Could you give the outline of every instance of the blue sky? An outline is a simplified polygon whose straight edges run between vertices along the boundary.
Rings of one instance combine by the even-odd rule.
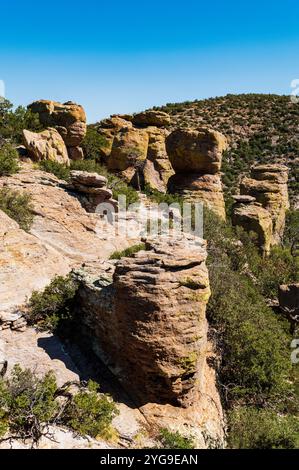
[[[21,1],[1,2],[0,55],[0,79],[5,81],[6,97],[16,104],[27,104],[36,99],[45,98],[60,101],[72,100],[81,103],[86,109],[89,123],[113,113],[133,112],[164,103],[189,100],[226,94],[252,92],[290,94],[290,81],[299,77],[299,2],[287,0],[282,2],[258,1],[245,2],[229,1],[142,1],[65,1],[52,0],[51,2]]]

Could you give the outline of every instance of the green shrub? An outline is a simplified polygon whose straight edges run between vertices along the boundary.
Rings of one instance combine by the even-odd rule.
[[[193,439],[190,437],[185,437],[181,435],[178,431],[174,432],[170,431],[169,430],[165,428],[161,428],[160,431],[158,438],[161,444],[162,448],[167,449],[194,449],[195,445]]]
[[[270,410],[262,409],[258,409],[251,407],[239,407],[228,413],[228,447],[238,449],[291,449],[298,448],[299,442],[299,422],[298,418],[292,417],[280,416]]]
[[[32,371],[28,369],[22,370],[20,366],[16,365],[12,372],[11,378],[6,380],[0,379],[0,429],[2,426],[2,435],[7,431],[22,438],[27,438],[31,437],[35,442],[39,440],[42,434],[42,424],[53,420],[58,410],[58,404],[55,400],[55,393],[57,389],[56,381],[54,375],[50,372],[41,379],[37,378]]]
[[[16,173],[19,169],[19,165],[18,163],[19,161],[18,154],[14,147],[9,143],[6,143],[0,147],[0,176],[4,176],[9,175]]]
[[[65,417],[64,422],[70,427],[82,435],[89,435],[93,437],[106,437],[109,433],[112,420],[118,413],[117,407],[111,398],[107,395],[100,395],[97,393],[98,389],[98,384],[90,380],[86,389],[76,394],[65,410]]]
[[[33,208],[30,195],[5,188],[0,189],[0,209],[5,212],[8,216],[16,221],[23,230],[29,231],[33,221],[34,216],[33,213]]]
[[[91,126],[87,126],[87,131],[85,136],[81,145],[83,149],[85,158],[90,159],[96,161],[101,161],[101,154],[100,149],[104,147],[104,148],[108,146],[107,141],[104,136],[99,134],[95,128]]]
[[[57,162],[48,160],[43,160],[39,162],[39,166],[43,171],[54,174],[56,177],[62,180],[68,181],[70,176],[70,171],[69,167],[66,166]]]
[[[66,276],[68,277],[56,276],[44,290],[40,292],[36,291],[33,292],[29,301],[29,310],[28,314],[30,323],[38,325],[39,328],[52,331],[56,331],[64,334],[71,329],[73,318],[73,303],[77,288],[77,284],[73,279],[71,275]]]
[[[21,106],[17,107],[13,112],[12,108],[13,106],[8,100],[4,100],[4,101],[0,103],[0,134],[3,138],[10,139],[17,143],[22,143],[23,139],[23,130],[26,129],[33,131],[39,131],[43,129],[40,123],[38,114],[32,112],[32,111],[25,108]]]
[[[47,434],[47,425],[52,424],[58,424],[66,426],[83,435],[106,437],[113,418],[119,412],[110,396],[98,393],[98,385],[91,380],[86,388],[77,383],[79,389],[78,393],[69,393],[70,384],[65,384],[59,389],[54,375],[51,371],[41,378],[37,377],[31,370],[22,368],[16,364],[10,377],[6,379],[0,379],[0,442],[6,432],[20,439],[31,438],[36,444],[41,436]]]
[[[289,210],[286,215],[286,224],[284,234],[284,245],[291,247],[294,241],[298,241],[299,237],[299,210]]]
[[[120,259],[123,257],[131,257],[136,253],[139,251],[144,250],[146,249],[146,245],[144,243],[140,243],[127,248],[121,251],[115,251],[115,252],[111,254],[110,259]]]
[[[268,401],[277,402],[277,396],[284,390],[287,398],[292,395],[292,387],[288,380],[291,369],[289,354],[289,344],[290,338],[287,332],[287,326],[267,305],[258,288],[244,270],[244,266],[248,265],[248,260],[254,256],[259,256],[252,245],[239,244],[232,228],[226,224],[210,211],[206,209],[204,213],[204,228],[205,236],[208,240],[208,262],[211,288],[212,294],[207,307],[207,314],[211,325],[217,331],[216,340],[223,361],[219,367],[220,381],[223,385],[223,391],[230,407],[237,400],[247,401],[257,403]]]

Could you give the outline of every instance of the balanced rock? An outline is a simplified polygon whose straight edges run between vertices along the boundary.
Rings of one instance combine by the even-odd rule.
[[[271,247],[273,234],[273,226],[271,214],[258,203],[256,203],[254,198],[245,196],[245,200],[241,195],[236,201],[235,205],[233,206],[232,221],[234,225],[243,227],[248,232],[254,232],[257,236],[257,241],[264,255],[268,255]]]
[[[157,127],[165,127],[169,125],[170,123],[170,115],[166,113],[161,111],[150,110],[144,112],[138,113],[134,115],[132,121],[135,126],[140,127],[156,126]]]
[[[205,312],[210,293],[208,271],[205,263],[207,255],[205,242],[201,240],[197,245],[188,240],[165,236],[146,241],[146,250],[140,251],[130,258],[123,258],[116,264],[113,280],[105,275],[99,277],[95,283],[83,285],[79,292],[78,306],[84,327],[82,333],[93,339],[94,350],[121,381],[139,405],[147,403],[165,403],[187,407],[196,402],[204,390],[204,372],[207,349],[207,323]]]
[[[271,245],[279,244],[281,242],[283,235],[285,223],[285,217],[286,211],[289,207],[288,189],[287,185],[288,177],[288,168],[283,165],[270,165],[257,165],[251,168],[250,177],[243,178],[240,185],[240,191],[241,195],[249,195],[255,197],[256,201],[260,203],[270,213],[273,224],[273,235]]]
[[[152,173],[152,177],[147,177],[146,168],[144,170],[144,176],[145,184],[152,189],[155,189],[161,192],[166,192],[168,180],[174,173],[174,172],[166,151],[166,138],[169,133],[167,130],[154,127],[148,127],[146,130],[149,137],[149,141],[147,153],[147,167],[151,167],[155,170]]]
[[[117,206],[117,202],[112,199],[113,195],[112,191],[106,187],[107,182],[107,178],[96,173],[91,173],[84,171],[80,171],[74,170],[70,172],[70,184],[67,185],[68,188],[80,193],[80,199],[83,206],[89,212],[95,212],[99,204],[104,202],[111,203],[114,210]]]
[[[29,105],[28,108],[39,115],[40,122],[45,126],[55,127],[61,135],[65,143],[68,148],[79,147],[86,133],[86,116],[82,106],[70,101],[63,103],[61,103],[49,100],[38,100]],[[78,152],[70,151],[70,159],[72,155],[78,156]]]
[[[38,133],[32,132],[27,130],[23,130],[23,140],[31,158],[36,161],[47,160],[54,161],[61,164],[69,165],[69,160],[67,150],[64,142],[61,136],[55,128],[50,128]]]
[[[140,162],[144,162],[146,158],[149,138],[147,133],[145,130],[130,128],[122,128],[115,136],[113,141],[112,150],[108,160],[108,169],[112,170],[121,171],[127,170],[129,168],[135,168]]]
[[[125,128],[133,128],[132,123],[117,115],[115,115],[101,121],[96,127],[98,133],[102,138],[102,144],[100,144],[98,150],[100,155],[103,159],[106,162],[112,151],[113,141],[116,134],[120,129]]]
[[[223,151],[227,149],[227,141],[223,134],[214,130],[206,128],[200,128],[198,129],[178,129],[172,132],[166,139],[166,148],[172,165],[176,173],[193,173],[191,172],[214,174],[220,171]]]
[[[178,129],[172,132],[166,139],[166,147],[169,158],[175,172],[170,178],[168,182],[168,188],[170,192],[181,194],[186,200],[195,202],[200,201],[204,203],[220,217],[225,220],[225,206],[220,173],[222,158],[222,153],[227,147],[227,142],[225,137],[219,132],[209,129]]]

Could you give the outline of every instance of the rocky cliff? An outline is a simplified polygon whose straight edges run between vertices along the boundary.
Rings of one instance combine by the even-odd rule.
[[[281,243],[284,232],[286,212],[289,207],[288,188],[287,184],[288,180],[288,168],[283,165],[257,165],[252,167],[250,177],[244,177],[241,182],[240,187],[240,191],[241,195],[234,198],[236,202],[233,208],[233,214],[232,218],[235,225],[240,225],[248,232],[252,231],[257,233],[259,244],[265,253],[269,253],[271,247]]]
[[[98,132],[103,138],[104,143],[99,150],[109,169],[120,174],[129,182],[139,189],[146,186],[150,188],[161,192],[165,192],[169,177],[173,174],[173,170],[167,155],[165,146],[165,142],[168,132],[165,127],[169,124],[170,120],[169,116],[165,113],[153,112],[145,112],[131,116],[113,116],[100,122],[96,127]]]
[[[168,180],[168,188],[171,192],[180,194],[184,196],[186,200],[193,201],[201,201],[217,213],[221,218],[225,219],[225,206],[222,187],[220,169],[221,171],[222,153],[227,147],[227,142],[225,137],[220,133],[207,128],[202,128],[198,129],[179,129],[175,130],[167,137],[166,144],[167,154],[176,173]]]
[[[157,416],[176,429],[189,427],[203,443],[203,430],[216,439],[223,440],[223,419],[220,402],[213,377],[213,372],[207,363],[211,350],[207,338],[207,323],[205,311],[210,294],[208,272],[205,262],[207,254],[205,244],[202,240],[197,246],[192,239],[175,240],[167,237],[158,237],[158,239],[146,241],[146,250],[140,251],[131,258],[123,258],[114,266],[102,266],[95,279],[84,278],[78,296],[78,313],[84,326],[81,333],[87,337],[95,352],[119,379],[137,405],[141,407],[150,421],[158,422]],[[209,412],[202,411],[208,406]]]

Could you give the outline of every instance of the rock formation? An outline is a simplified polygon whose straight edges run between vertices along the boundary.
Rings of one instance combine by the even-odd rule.
[[[202,201],[217,213],[221,218],[225,218],[225,207],[222,188],[220,171],[223,151],[227,148],[227,142],[224,136],[220,133],[210,129],[200,128],[198,129],[178,129],[172,132],[166,139],[166,150],[175,173],[169,180],[168,185],[170,192],[182,194],[186,200],[195,201]]]
[[[103,143],[99,149],[100,154],[110,170],[118,173],[133,185],[139,189],[147,186],[155,190],[162,192],[166,192],[166,187],[169,177],[174,173],[166,152],[165,142],[168,132],[164,127],[170,120],[169,114],[154,111],[150,111],[133,116],[119,116],[115,115],[100,122],[97,128],[97,132],[103,137]]]
[[[176,239],[163,236],[146,241],[146,250],[140,251],[130,258],[123,258],[119,261],[102,263],[92,277],[79,270],[77,274],[81,281],[76,304],[81,324],[80,329],[81,335],[96,354],[111,370],[141,409],[148,422],[156,426],[165,426],[181,432],[183,428],[196,437],[199,446],[205,447],[202,431],[222,442],[223,436],[223,420],[221,404],[215,384],[215,373],[208,364],[208,358],[212,356],[211,347],[207,339],[207,323],[205,312],[210,293],[208,273],[205,262],[207,254],[205,241],[200,240],[200,245],[193,245],[194,239]]]
[[[70,172],[70,184],[67,185],[68,188],[77,192],[81,195],[80,200],[84,208],[89,212],[95,212],[99,204],[104,203],[110,203],[117,210],[117,201],[112,198],[112,190],[107,188],[107,179],[97,173],[92,173],[84,171],[76,171],[74,170]]]
[[[23,131],[24,142],[30,156],[34,161],[49,160],[54,161],[65,165],[69,165],[69,160],[67,150],[64,142],[62,138],[56,129],[52,128],[49,128],[41,132],[37,133],[26,130]]]
[[[258,245],[260,246],[262,251],[265,255],[269,255],[273,237],[273,225],[271,215],[266,209],[264,209],[260,203],[256,202],[255,198],[251,196],[234,196],[235,204],[233,205],[232,222],[234,225],[243,227],[248,232],[252,232],[256,233]]]
[[[38,100],[29,105],[28,107],[33,112],[38,114],[41,123],[46,127],[55,127],[62,137],[67,147],[70,160],[71,159],[77,160],[83,158],[83,152],[80,145],[86,133],[86,116],[83,107],[70,101],[62,104],[51,100]]]
[[[203,385],[203,366],[206,357],[207,341],[207,323],[205,315],[206,305],[210,295],[208,273],[205,263],[207,252],[203,241],[201,246],[186,245],[186,241],[177,240],[161,237],[147,243],[147,250],[138,252],[134,257],[121,259],[116,265],[112,283],[104,281],[103,287],[93,290],[83,289],[81,293],[80,316],[86,325],[91,327],[96,349],[125,385],[140,403],[155,402],[186,406],[192,404],[198,397]]]
[[[233,208],[233,224],[242,226],[247,232],[252,231],[257,233],[259,244],[265,254],[269,253],[271,246],[279,244],[282,240],[285,223],[285,217],[286,211],[289,207],[288,192],[287,184],[288,178],[288,168],[282,165],[257,165],[252,167],[250,177],[244,177],[240,184],[240,191],[241,195],[235,197],[236,203]]]
[[[100,263],[103,258],[107,257],[116,250],[124,248],[137,241],[127,239],[122,236],[116,236],[113,227],[104,223],[99,214],[88,214],[82,206],[78,198],[73,193],[66,190],[66,182],[60,180],[53,175],[33,168],[31,164],[23,164],[20,172],[12,176],[0,178],[0,188],[5,187],[27,194],[31,196],[34,210],[34,220],[29,234],[20,228],[16,222],[0,211],[0,311],[13,309],[24,303],[33,290],[42,289],[56,274],[65,275],[73,268],[77,268],[84,263],[88,266]]]
[[[270,165],[257,165],[252,167],[250,177],[243,178],[240,185],[240,191],[241,195],[252,195],[271,215],[273,227],[272,245],[278,244],[281,242],[283,235],[285,223],[285,217],[286,211],[289,207],[288,190],[287,184],[288,180],[288,168],[283,165]]]
[[[132,121],[135,126],[140,127],[156,126],[157,127],[166,127],[170,124],[171,120],[170,119],[170,115],[161,111],[150,110],[135,114],[132,118]]]

